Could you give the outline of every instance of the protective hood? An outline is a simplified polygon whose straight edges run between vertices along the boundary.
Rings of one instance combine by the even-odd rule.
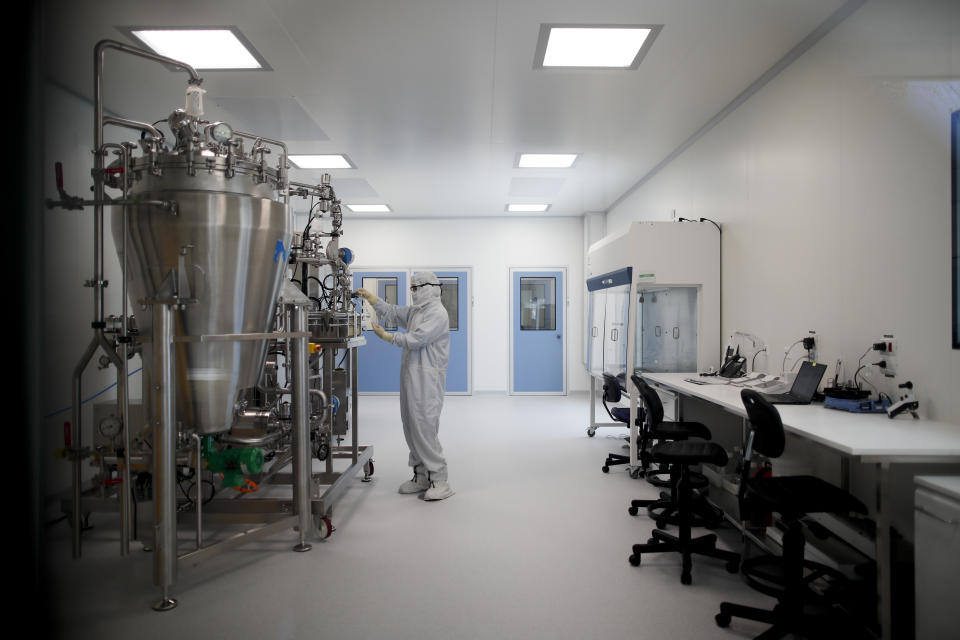
[[[441,298],[440,282],[437,276],[431,272],[416,272],[411,278],[411,286],[419,287],[411,293],[412,306],[421,307],[427,304],[432,300]]]

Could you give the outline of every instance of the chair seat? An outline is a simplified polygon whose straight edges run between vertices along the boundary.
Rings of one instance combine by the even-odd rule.
[[[689,465],[704,463],[709,463],[724,467],[728,461],[726,451],[718,444],[713,442],[696,440],[678,440],[659,444],[651,449],[651,458],[653,462],[659,463]]]
[[[630,409],[627,407],[612,407],[610,411],[615,420],[628,424],[630,420]]]
[[[775,476],[763,478],[755,478],[748,481],[745,499],[757,505],[782,513],[802,514],[807,513],[843,513],[850,512],[867,513],[866,507],[857,499],[845,491],[819,478],[811,476]]]
[[[650,429],[650,437],[654,439],[663,440],[681,440],[691,438],[697,438],[705,440],[711,439],[712,435],[709,429],[703,424],[696,422],[661,422],[660,424]]]

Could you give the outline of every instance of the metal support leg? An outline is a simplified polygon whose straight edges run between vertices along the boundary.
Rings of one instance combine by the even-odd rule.
[[[196,545],[197,549],[202,548],[202,513],[203,495],[202,472],[203,467],[202,456],[202,439],[197,433],[193,433],[191,438],[195,441],[196,447],[196,462],[194,474],[196,479],[195,486],[197,487],[196,508]]]
[[[357,465],[359,455],[358,416],[357,361],[357,348],[350,348],[349,350],[351,397],[350,411],[351,415],[352,431],[352,464]]]
[[[590,377],[590,415],[589,428],[594,431],[597,426],[596,417],[596,379],[592,374]]]
[[[73,548],[72,555],[75,560],[81,557],[81,493],[82,485],[80,452],[82,447],[81,436],[81,422],[82,400],[81,381],[83,372],[97,350],[99,343],[99,339],[95,336],[83,354],[74,371],[73,378],[73,397],[71,435],[71,441],[70,446],[73,450],[73,509],[72,513],[73,535]]]
[[[310,441],[310,427],[309,423],[310,403],[308,388],[308,339],[304,337],[289,340],[293,372],[292,386],[294,427],[295,431],[293,450],[294,500],[299,520],[299,543],[294,547],[294,551],[303,552],[308,551],[313,547],[305,541],[307,532],[312,530],[313,525],[311,507],[312,467]],[[302,332],[307,330],[307,312],[303,306],[296,306],[291,309],[291,332]]]
[[[155,414],[153,421],[154,458],[153,481],[153,497],[155,512],[155,537],[154,578],[162,593],[161,600],[153,606],[154,610],[165,611],[174,608],[178,602],[169,596],[169,587],[175,583],[177,574],[177,545],[175,475],[176,451],[175,406],[175,392],[173,370],[173,308],[157,301],[153,306],[154,360],[158,379],[154,380]]]

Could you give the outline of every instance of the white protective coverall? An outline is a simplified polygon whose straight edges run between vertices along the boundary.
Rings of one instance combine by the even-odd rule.
[[[408,306],[397,306],[378,300],[374,305],[379,324],[395,324],[407,332],[393,334],[392,343],[402,348],[400,399],[401,417],[404,435],[410,452],[409,463],[417,475],[424,474],[429,482],[447,483],[447,467],[438,435],[440,417],[444,399],[446,375],[449,358],[449,316],[440,299],[441,293],[438,278],[431,272],[413,274],[410,285],[417,288],[412,294],[412,304]]]

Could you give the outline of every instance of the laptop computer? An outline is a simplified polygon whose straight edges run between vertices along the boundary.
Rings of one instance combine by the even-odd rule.
[[[813,397],[827,369],[827,365],[804,360],[789,392],[778,394],[760,394],[773,404],[810,404]]]

